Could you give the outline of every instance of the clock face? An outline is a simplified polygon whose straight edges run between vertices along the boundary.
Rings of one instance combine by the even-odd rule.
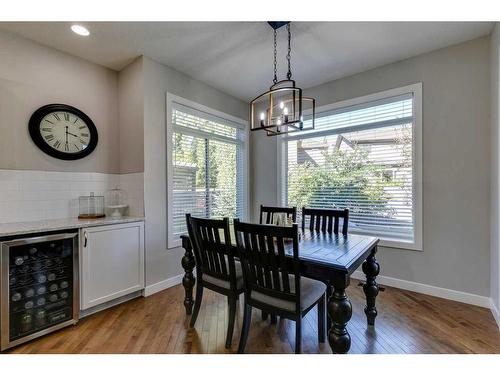
[[[42,118],[39,127],[40,133],[45,143],[54,149],[66,153],[78,153],[86,149],[90,143],[91,137],[89,128],[85,121],[73,113],[62,111],[50,112]]]
[[[97,129],[92,121],[86,114],[74,107],[62,104],[52,104],[41,107],[33,113],[30,119],[29,126],[29,132],[35,144],[45,153],[56,158],[67,160],[74,160],[82,158],[88,155],[94,150],[97,145],[98,137]]]

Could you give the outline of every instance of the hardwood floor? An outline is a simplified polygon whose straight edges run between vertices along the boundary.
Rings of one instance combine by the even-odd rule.
[[[226,298],[206,289],[199,316],[194,329],[188,329],[188,322],[183,305],[183,288],[179,285],[149,297],[136,299],[83,319],[76,326],[68,328],[10,350],[10,353],[231,353],[237,350],[242,318],[242,305],[238,307],[237,318],[232,347],[229,351],[224,348],[228,314]],[[364,298],[361,287],[357,286],[357,280],[352,280],[352,285],[347,289],[353,305],[353,317],[347,326],[352,338],[351,353],[500,353],[500,334],[491,312],[487,309],[388,287],[376,298],[379,312],[375,329],[367,329],[366,320],[363,310]],[[279,320],[276,326],[260,319],[260,312],[254,310],[246,353],[294,353],[294,323],[286,320]],[[303,353],[331,353],[328,344],[317,344],[317,314],[314,308],[306,317],[303,326]]]

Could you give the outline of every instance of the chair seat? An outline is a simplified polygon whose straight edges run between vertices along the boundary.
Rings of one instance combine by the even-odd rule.
[[[202,279],[207,282],[222,288],[226,289],[230,289],[230,282],[226,280],[220,279],[207,274],[203,274]],[[240,262],[235,260],[236,281],[237,285],[236,286],[237,290],[242,290],[244,285],[242,267]],[[228,263],[227,260],[226,258],[226,263]]]
[[[301,312],[302,311],[306,310],[317,302],[322,295],[326,292],[326,286],[323,282],[305,277],[300,277]],[[254,291],[250,294],[252,299],[271,306],[292,312],[295,312],[295,303],[285,300],[273,297]],[[289,275],[291,293],[295,293],[295,275]]]

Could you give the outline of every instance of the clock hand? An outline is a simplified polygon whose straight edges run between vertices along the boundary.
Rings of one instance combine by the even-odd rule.
[[[68,126],[65,127],[66,131],[66,145],[68,142]]]
[[[75,137],[79,137],[78,136],[70,132],[67,132],[67,134],[69,134]]]

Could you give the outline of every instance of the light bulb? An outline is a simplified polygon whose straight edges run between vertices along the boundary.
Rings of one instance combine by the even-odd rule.
[[[300,116],[300,121],[303,122],[303,116]]]
[[[263,112],[261,112],[260,116],[260,120],[264,120],[265,118],[265,113]]]
[[[277,121],[277,125],[281,125],[281,119],[278,119]]]
[[[288,108],[286,107],[284,107],[283,112],[284,115],[288,115]]]
[[[284,108],[284,102],[280,102],[279,106],[281,110],[282,109]]]

